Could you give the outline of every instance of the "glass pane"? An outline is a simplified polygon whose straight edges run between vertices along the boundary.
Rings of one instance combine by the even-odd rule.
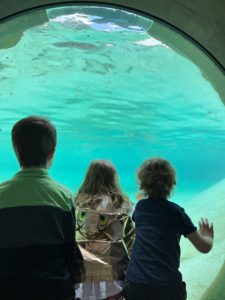
[[[51,119],[58,128],[58,145],[54,164],[51,170],[52,175],[75,192],[82,180],[89,162],[93,159],[102,158],[112,160],[118,170],[123,188],[134,202],[137,189],[135,178],[135,171],[144,159],[154,156],[160,156],[170,160],[177,170],[177,187],[171,199],[183,204],[196,222],[200,216],[207,216],[215,222],[218,232],[224,228],[222,212],[225,203],[224,196],[224,187],[225,161],[223,157],[225,146],[225,111],[223,103],[209,82],[202,76],[201,72],[191,61],[175,52],[171,48],[149,35],[149,30],[156,22],[132,13],[116,9],[100,7],[73,7],[57,8],[32,13],[7,22],[1,26],[0,37],[1,41],[0,58],[0,143],[0,179],[5,180],[14,174],[18,168],[11,146],[10,131],[13,124],[19,119],[28,115],[42,115]],[[223,255],[219,255],[212,261],[208,260],[202,273],[199,270],[202,258],[185,241],[182,268],[184,277],[188,284],[189,299],[198,299],[215,276],[223,261]],[[222,232],[216,238],[217,249],[222,249],[223,242]],[[198,276],[198,282],[193,274],[193,267]]]

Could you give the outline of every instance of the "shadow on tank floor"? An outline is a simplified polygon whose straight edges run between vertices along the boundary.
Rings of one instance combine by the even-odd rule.
[[[224,289],[225,283],[225,261],[220,271],[215,279],[211,285],[204,294],[201,298],[201,300],[220,300],[225,299],[225,287]]]

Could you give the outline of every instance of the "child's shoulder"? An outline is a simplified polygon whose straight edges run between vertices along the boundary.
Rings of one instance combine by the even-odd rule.
[[[69,189],[64,186],[51,178],[47,176],[41,180],[25,180],[18,178],[14,176],[13,178],[0,184],[0,207],[25,206],[50,206],[58,208],[66,212],[70,212],[73,206],[73,202],[72,195]]]
[[[137,208],[146,209],[149,205],[150,207],[155,206],[165,208],[171,210],[179,212],[183,212],[184,210],[181,206],[174,202],[166,199],[155,199],[145,198],[143,199],[138,201],[136,205],[136,210]]]
[[[72,194],[70,190],[65,186],[52,178],[50,178],[50,186],[52,186],[52,188],[56,191],[60,192],[61,193],[66,197],[67,197],[71,198],[72,196]]]
[[[13,181],[12,180],[8,180],[6,181],[5,181],[1,183],[0,184],[0,194],[6,191],[7,191],[8,187],[9,189],[10,187],[13,183]]]
[[[167,202],[169,206],[170,205],[174,210],[180,211],[184,211],[184,208],[178,204],[172,201],[168,200]]]
[[[105,194],[95,195],[90,195],[81,193],[76,197],[75,198],[75,205],[77,209],[87,209],[96,213],[98,212],[98,213],[102,212],[110,214],[125,214],[129,215],[132,210],[132,204],[130,201],[126,200],[122,201],[121,205],[119,207],[114,204],[114,202],[113,198],[109,195]]]
[[[50,196],[51,196],[51,194],[56,196],[57,201],[64,203],[70,207],[73,206],[73,197],[71,191],[66,187],[57,181],[51,178],[48,184],[48,186],[46,186],[46,190],[48,191]]]
[[[167,201],[167,205],[170,211],[171,212],[176,216],[182,217],[182,219],[185,215],[185,211],[183,207],[176,203],[172,201]]]
[[[8,194],[8,193],[10,194],[12,192],[17,194],[18,193],[19,193],[20,188],[21,184],[20,181],[19,183],[17,179],[14,175],[13,177],[7,180],[0,183],[0,196],[4,194]],[[26,185],[23,186],[26,187]],[[19,185],[19,189],[18,187]]]

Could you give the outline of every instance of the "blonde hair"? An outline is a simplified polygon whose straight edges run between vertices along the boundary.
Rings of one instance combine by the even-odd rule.
[[[139,169],[137,173],[138,182],[139,184],[140,190],[142,190],[146,196],[154,198],[166,198],[170,195],[173,188],[176,183],[176,175],[175,170],[167,160],[155,157],[155,158],[149,159],[143,162]]]
[[[129,202],[128,197],[124,195],[121,188],[119,184],[117,172],[115,168],[111,162],[107,160],[93,160],[90,165],[86,173],[85,178],[75,198],[75,203],[78,204],[82,202],[86,201],[90,204],[90,200],[93,199],[93,206],[95,206],[97,202],[101,201],[101,195],[107,195],[111,197],[113,206],[115,208],[120,208],[125,200],[128,204]]]

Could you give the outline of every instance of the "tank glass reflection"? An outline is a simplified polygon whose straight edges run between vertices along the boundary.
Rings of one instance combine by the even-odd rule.
[[[1,25],[0,34],[0,179],[5,180],[11,176],[19,169],[11,147],[10,132],[13,123],[19,119],[28,115],[42,115],[51,119],[58,128],[58,146],[54,164],[51,170],[53,176],[74,191],[79,186],[89,163],[92,159],[103,158],[112,160],[118,169],[123,188],[134,202],[136,189],[135,171],[144,159],[154,156],[160,156],[169,159],[177,170],[178,184],[172,199],[185,206],[195,221],[204,214],[211,218],[215,223],[220,222],[216,229],[220,231],[222,215],[221,209],[224,205],[225,185],[225,159],[223,159],[225,146],[224,132],[225,128],[225,110],[223,104],[211,85],[202,75],[200,70],[186,58],[176,53],[166,45],[150,36],[148,32],[155,22],[136,14],[116,9],[100,7],[69,6],[35,12],[13,19]],[[210,264],[204,262],[205,268],[199,276],[199,283],[193,276],[193,267],[199,272],[199,264],[203,258],[185,244],[183,270],[184,276],[189,284],[189,299],[199,299],[216,274],[223,261],[218,249],[218,258],[213,263],[213,273]],[[217,244],[224,248],[224,237],[221,230],[221,235],[217,237]]]

